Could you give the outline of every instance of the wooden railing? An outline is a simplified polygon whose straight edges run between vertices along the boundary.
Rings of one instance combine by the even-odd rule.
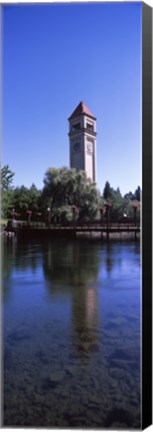
[[[124,229],[129,230],[133,228],[140,228],[140,224],[138,220],[135,224],[135,222],[130,220],[131,221],[110,221],[108,222],[104,221],[102,222],[97,220],[95,221],[81,222],[77,221],[73,222],[74,221],[63,223],[51,223],[49,224],[43,221],[36,222],[34,221],[29,222],[21,221],[15,221],[15,223],[14,224],[11,220],[10,222],[6,228],[8,230],[12,228],[18,229],[22,228],[41,229],[49,229],[60,228],[64,229],[69,228],[83,229],[84,228],[97,229],[119,229],[117,230]]]

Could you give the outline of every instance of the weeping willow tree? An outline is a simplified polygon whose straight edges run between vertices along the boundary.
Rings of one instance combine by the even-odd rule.
[[[42,194],[43,202],[45,206],[49,206],[53,214],[59,215],[67,220],[72,220],[72,208],[74,205],[77,210],[77,217],[81,220],[91,220],[95,218],[97,214],[99,209],[100,197],[100,193],[97,189],[95,184],[87,177],[85,171],[76,171],[76,169],[69,169],[65,167],[61,168],[49,168],[45,174],[44,181],[44,186]]]

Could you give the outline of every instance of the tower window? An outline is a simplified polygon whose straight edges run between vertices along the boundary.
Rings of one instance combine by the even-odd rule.
[[[77,130],[81,129],[80,128],[80,123],[76,123],[72,125],[72,131]]]
[[[93,123],[91,123],[87,122],[86,124],[86,128],[89,130],[93,131],[94,130],[94,126]]]

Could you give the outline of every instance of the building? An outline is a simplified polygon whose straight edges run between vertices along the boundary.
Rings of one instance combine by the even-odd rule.
[[[94,182],[96,181],[96,119],[94,115],[90,111],[86,105],[81,101],[77,107],[69,118],[69,129],[70,151],[70,168],[76,168],[76,170],[84,170],[89,178]]]

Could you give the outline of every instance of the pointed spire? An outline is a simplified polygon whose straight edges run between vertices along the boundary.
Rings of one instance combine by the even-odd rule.
[[[88,108],[85,104],[85,103],[81,101],[77,107],[73,112],[69,118],[69,120],[79,116],[83,114],[88,116],[94,119],[96,119],[95,117]]]

